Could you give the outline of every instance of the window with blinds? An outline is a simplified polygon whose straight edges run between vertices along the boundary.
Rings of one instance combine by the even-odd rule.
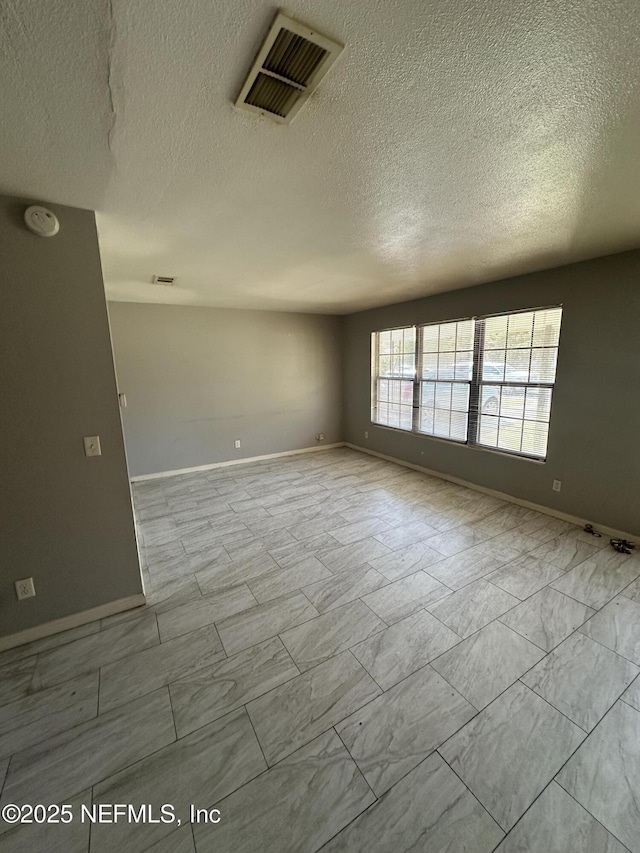
[[[474,320],[464,320],[420,327],[419,367],[419,415],[416,431],[463,442],[467,439],[469,405],[473,364]]]
[[[415,371],[416,327],[408,327],[374,333],[372,341],[372,422],[391,427],[407,430],[411,430],[413,423],[413,402]]]
[[[562,309],[557,308],[488,317],[479,322],[479,335],[482,355],[481,364],[479,417],[477,443],[484,446],[540,458],[546,457],[553,387],[555,379]]]
[[[562,311],[561,306],[374,332],[372,338],[372,422],[384,426],[539,459],[546,457],[554,382],[557,362]]]

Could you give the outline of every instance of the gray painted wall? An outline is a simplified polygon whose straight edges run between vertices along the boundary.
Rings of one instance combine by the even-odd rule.
[[[142,592],[99,253],[93,212],[49,204],[61,221],[59,235],[46,240],[28,232],[22,218],[27,202],[0,196],[0,278],[3,296],[0,314],[0,384],[2,388],[1,442],[0,637]],[[37,597],[17,602],[13,581],[30,576],[34,578]],[[84,456],[83,435],[100,434],[103,456],[89,459]]]
[[[419,465],[628,532],[640,534],[640,252],[631,252],[351,315],[344,322],[345,384],[344,388],[345,440],[350,442]],[[564,304],[556,385],[553,398],[547,462],[541,463],[370,425],[370,335],[373,330],[551,305]],[[551,488],[553,479],[562,479],[562,491],[556,494]]]
[[[340,318],[316,315],[110,302],[109,307],[119,390],[126,393],[128,406],[122,413],[131,475],[161,472],[314,446],[316,433],[325,433],[324,445],[342,440]],[[241,449],[234,449],[234,439],[241,439]]]

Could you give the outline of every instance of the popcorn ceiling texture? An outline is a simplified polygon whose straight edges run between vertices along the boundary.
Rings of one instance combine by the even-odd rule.
[[[96,210],[109,299],[335,313],[345,313],[640,246],[640,170],[636,169],[640,127],[640,18],[636,0],[396,0],[301,0],[284,11],[346,43],[347,50],[289,128],[234,110],[232,103],[274,15],[275,6],[254,0],[90,0],[80,3],[51,0],[45,4],[5,1],[0,10],[0,70],[3,79],[0,191]],[[174,289],[151,286],[153,273],[177,275]]]

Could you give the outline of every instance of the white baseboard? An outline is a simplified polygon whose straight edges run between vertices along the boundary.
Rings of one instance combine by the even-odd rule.
[[[598,531],[612,538],[621,538],[632,540],[636,538],[634,534],[614,529],[590,519],[585,519],[551,508],[528,501],[451,475],[415,464],[360,446],[345,441],[344,446],[400,465],[489,495],[560,519],[578,525],[583,526],[588,523],[593,525]]]
[[[0,637],[0,652],[38,640],[79,626],[146,604],[146,599],[143,593],[124,598],[87,610],[39,625],[8,636]]]
[[[130,478],[131,482],[138,482],[209,470],[236,465],[277,458],[325,450],[336,448],[344,446],[344,442],[338,442],[333,444],[314,446],[301,449],[243,458],[191,467],[143,475],[137,475]]]

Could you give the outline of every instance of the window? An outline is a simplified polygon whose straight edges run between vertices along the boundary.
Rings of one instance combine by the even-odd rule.
[[[474,320],[459,321],[420,327],[420,389],[419,416],[417,431],[464,442],[467,437],[469,405],[473,363]]]
[[[555,377],[561,318],[561,307],[492,317],[479,321],[479,333],[482,355],[482,368],[480,382],[479,426],[477,444],[540,458],[546,457],[552,393]]]
[[[412,430],[413,416],[413,393],[415,374],[415,353],[416,331],[415,326],[375,333],[372,342],[373,383],[372,404],[372,421],[387,426],[408,430]]]
[[[540,459],[546,456],[552,396],[557,360],[562,309],[554,307],[479,318],[469,318],[449,322],[375,332],[372,336],[372,421],[377,424]]]

